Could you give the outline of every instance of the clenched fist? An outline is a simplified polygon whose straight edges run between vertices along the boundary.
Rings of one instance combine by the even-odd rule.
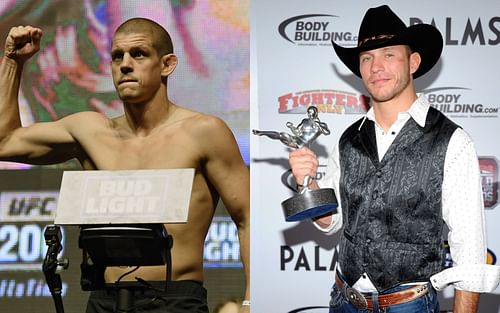
[[[40,42],[42,35],[42,30],[38,28],[30,26],[18,26],[12,28],[10,30],[5,43],[5,48],[4,53],[6,57],[16,61],[20,63],[24,63],[27,60],[33,55],[40,49]]]

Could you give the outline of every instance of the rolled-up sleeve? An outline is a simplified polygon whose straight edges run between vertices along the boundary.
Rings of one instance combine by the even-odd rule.
[[[431,282],[436,289],[440,290],[451,284],[456,289],[479,292],[490,292],[497,288],[500,278],[500,267],[486,264],[486,240],[483,199],[478,158],[472,140],[466,132],[459,128],[452,135],[449,143],[445,161],[444,176],[442,188],[442,205],[443,219],[449,228],[448,239],[453,266],[431,277]]]

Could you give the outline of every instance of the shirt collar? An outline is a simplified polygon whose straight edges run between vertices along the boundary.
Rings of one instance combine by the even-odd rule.
[[[424,95],[425,94],[418,94],[418,97],[410,107],[408,111],[398,113],[398,120],[402,115],[407,114],[414,119],[417,124],[422,127],[425,127],[426,118],[430,105]],[[359,131],[367,119],[371,120],[375,122],[375,117],[373,107],[370,107],[363,119],[357,131]]]

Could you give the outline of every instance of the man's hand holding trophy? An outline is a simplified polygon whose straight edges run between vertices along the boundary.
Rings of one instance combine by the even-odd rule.
[[[282,207],[284,211],[286,221],[300,221],[306,219],[318,217],[336,210],[338,203],[333,189],[329,188],[324,188],[312,190],[308,187],[313,177],[306,176],[301,190],[294,196],[282,202]],[[291,122],[287,122],[286,126],[291,130],[292,134],[284,132],[252,130],[253,134],[261,136],[265,136],[280,141],[289,147],[297,149],[303,147],[310,147],[311,144],[320,134],[329,135],[330,131],[326,123],[320,121],[318,117],[318,111],[316,107],[310,106],[307,110],[308,117],[303,119],[296,127]]]

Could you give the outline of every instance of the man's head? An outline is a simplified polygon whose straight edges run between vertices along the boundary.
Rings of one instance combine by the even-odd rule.
[[[123,23],[117,28],[115,32],[115,36],[119,34],[136,33],[146,34],[151,37],[153,46],[160,57],[161,56],[173,53],[173,44],[170,36],[166,30],[162,26],[155,22],[151,20],[144,18],[133,18],[128,20]]]
[[[443,40],[441,34],[434,26],[426,24],[420,24],[407,27],[401,19],[387,6],[382,6],[368,9],[363,19],[359,30],[357,47],[351,48],[344,48],[331,41],[336,53],[341,60],[356,76],[361,77],[360,66],[360,54],[364,52],[386,47],[400,45],[405,45],[410,47],[411,51],[419,54],[421,59],[420,64],[413,74],[413,78],[420,77],[432,68],[439,59],[443,46]]]
[[[415,94],[411,77],[418,69],[421,63],[420,54],[412,51],[408,45],[393,45],[389,46],[360,52],[359,61],[359,68],[363,82],[373,100],[378,103],[389,101],[398,98],[402,95],[407,96],[411,99]]]
[[[309,106],[307,110],[308,117],[311,118],[316,118],[318,114],[318,109],[314,106]]]
[[[120,98],[126,103],[146,103],[154,99],[160,99],[165,97],[167,78],[174,70],[177,64],[177,58],[173,53],[173,46],[170,37],[163,27],[156,23],[150,20],[142,18],[134,18],[128,20],[118,27],[113,38],[111,54],[111,67],[114,84]]]

